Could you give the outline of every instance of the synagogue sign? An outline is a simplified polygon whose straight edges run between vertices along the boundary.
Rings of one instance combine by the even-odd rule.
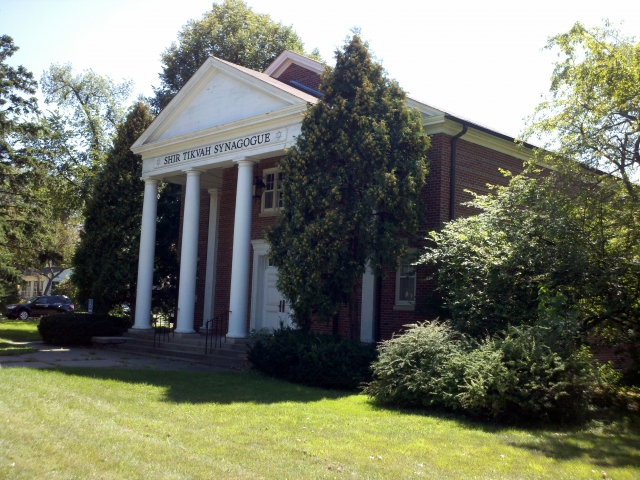
[[[191,161],[208,157],[213,157],[235,151],[246,150],[264,145],[279,143],[284,142],[287,136],[287,129],[283,128],[274,131],[241,137],[227,141],[204,146],[189,150],[171,154],[156,159],[156,167],[166,166],[178,163],[185,163]]]

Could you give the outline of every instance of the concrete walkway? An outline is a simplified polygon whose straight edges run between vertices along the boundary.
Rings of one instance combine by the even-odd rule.
[[[20,367],[43,369],[47,368],[70,367],[91,367],[170,370],[207,371],[230,371],[227,369],[194,362],[188,360],[170,359],[157,356],[138,355],[112,348],[96,349],[81,347],[58,347],[47,345],[41,342],[15,342],[16,345],[26,345],[38,351],[14,356],[0,356],[0,369]]]

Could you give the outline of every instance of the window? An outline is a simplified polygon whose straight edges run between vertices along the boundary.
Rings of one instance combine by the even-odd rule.
[[[401,306],[412,306],[415,304],[416,282],[416,268],[413,264],[416,260],[416,253],[415,250],[407,254],[404,258],[400,259],[396,277],[396,299],[395,304]]]
[[[262,212],[277,212],[283,207],[283,195],[281,185],[283,177],[283,173],[277,169],[269,169],[264,171],[263,176],[263,181],[265,185],[262,197]]]

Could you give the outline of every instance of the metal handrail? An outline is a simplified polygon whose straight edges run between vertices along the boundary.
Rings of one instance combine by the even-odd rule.
[[[205,323],[205,354],[211,353],[213,349],[218,348],[218,342],[221,349],[222,343],[223,336],[226,344],[226,336],[229,324],[229,316],[232,311],[226,311],[210,320]],[[208,340],[211,336],[211,341]]]
[[[171,318],[168,320],[162,320],[154,319],[152,326],[154,330],[154,349],[156,346],[156,340],[158,344],[164,342],[168,342],[171,336],[175,336],[175,322],[171,323]]]

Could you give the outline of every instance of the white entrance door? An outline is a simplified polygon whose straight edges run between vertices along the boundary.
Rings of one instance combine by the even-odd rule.
[[[264,292],[263,297],[264,301],[263,314],[263,328],[278,329],[281,323],[286,326],[291,324],[288,305],[284,297],[278,290],[276,286],[278,275],[278,271],[276,267],[269,265],[265,268],[263,278]]]

